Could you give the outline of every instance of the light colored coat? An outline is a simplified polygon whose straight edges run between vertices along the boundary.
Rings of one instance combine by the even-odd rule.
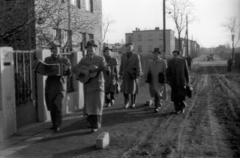
[[[98,66],[98,74],[96,77],[92,78],[87,82],[84,85],[84,95],[85,103],[84,105],[85,113],[89,115],[102,115],[102,111],[103,109],[105,96],[104,89],[104,85],[105,79],[104,81],[103,71],[105,71],[106,67],[106,63],[104,57],[94,55],[92,59],[91,59],[88,57],[83,57],[79,63],[73,68],[73,73],[77,74],[81,71],[80,67],[83,65],[87,66],[94,65]]]
[[[127,57],[127,53],[125,53],[122,55],[120,68],[119,72],[120,76],[122,76],[121,92],[127,94],[138,94],[138,79],[132,79],[129,74],[128,72],[131,72],[133,69],[135,67],[137,71],[137,77],[140,77],[142,74],[141,62],[140,57],[138,54],[132,53],[129,59]]]
[[[147,76],[150,71],[151,77],[151,82],[149,84],[149,89],[150,95],[151,97],[155,97],[156,92],[157,94],[159,99],[165,100],[167,99],[166,88],[166,84],[159,83],[159,73],[163,73],[165,77],[165,82],[166,80],[166,71],[167,65],[166,61],[160,58],[157,59],[159,60],[149,60],[146,70],[145,75],[145,81],[147,78]]]

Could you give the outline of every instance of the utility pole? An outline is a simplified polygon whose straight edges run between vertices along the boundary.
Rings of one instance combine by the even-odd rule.
[[[165,23],[166,21],[166,13],[165,9],[166,11],[165,6],[165,0],[163,0],[163,51],[164,55],[163,53],[164,58],[166,58],[166,27],[165,29],[166,25]]]
[[[71,3],[70,5],[70,0],[68,0],[68,51],[72,51],[72,38],[71,23],[71,5],[70,7]]]
[[[235,65],[235,51],[234,48],[235,50],[234,45],[234,34],[232,34],[232,60]]]
[[[186,44],[186,58],[189,54],[188,50],[189,52],[188,39],[188,16],[186,14],[186,37],[187,35],[186,39],[187,43]]]

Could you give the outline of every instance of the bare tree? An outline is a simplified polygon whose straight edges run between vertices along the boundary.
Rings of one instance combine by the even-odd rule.
[[[1,13],[0,20],[0,43],[5,43],[9,45],[13,45],[19,41],[27,43],[26,41],[29,39],[35,40],[31,43],[35,43],[40,46],[44,40],[46,44],[55,40],[61,41],[65,36],[70,34],[76,41],[82,41],[82,33],[88,33],[90,32],[101,23],[101,18],[98,16],[92,16],[92,14],[79,14],[79,11],[76,11],[76,6],[71,5],[69,0],[64,3],[58,0],[20,0],[16,1],[10,1],[10,3],[2,7]],[[66,47],[69,43],[69,38],[63,42],[61,42],[62,47]],[[22,36],[28,32],[29,37]],[[8,8],[11,7],[11,10]]]
[[[186,26],[196,20],[198,19],[194,16],[192,10],[193,12],[194,7],[192,3],[188,0],[168,0],[166,3],[166,10],[171,14],[168,14],[171,19],[172,19],[176,26],[176,29],[178,34],[179,46],[179,50],[181,50],[181,35],[182,31],[186,28]],[[188,21],[186,18],[188,15]]]
[[[237,21],[237,17],[230,17],[232,18],[227,18],[222,24],[221,26],[227,30],[231,33],[232,47],[232,59],[234,62],[235,58],[235,49],[240,39],[240,31],[239,27],[240,27]],[[236,42],[235,40],[236,38]]]

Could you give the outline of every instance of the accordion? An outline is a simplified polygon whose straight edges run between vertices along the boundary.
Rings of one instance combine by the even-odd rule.
[[[51,76],[63,76],[64,72],[63,73],[63,68],[64,64],[59,63],[53,64],[48,64],[38,59],[33,63],[32,69],[38,73],[42,75]]]

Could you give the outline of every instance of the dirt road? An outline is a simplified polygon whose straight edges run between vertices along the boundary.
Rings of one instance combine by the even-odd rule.
[[[226,73],[226,66],[221,65],[227,62],[219,59],[211,63],[199,60],[194,62],[193,70],[191,73],[191,82],[194,87],[194,95],[191,99],[187,99],[188,105],[184,114],[174,114],[173,104],[169,100],[165,102],[159,113],[155,114],[152,108],[143,104],[150,98],[148,92],[148,85],[142,84],[140,89],[140,93],[138,96],[137,107],[133,109],[123,109],[123,98],[120,94],[116,100],[116,106],[104,109],[103,124],[103,128],[95,134],[88,134],[89,129],[84,128],[87,124],[84,119],[78,120],[72,125],[67,128],[62,130],[59,134],[55,134],[18,152],[15,156],[24,157],[54,157],[109,158],[149,158],[153,157],[160,158],[172,158],[223,157],[229,158],[232,157],[240,157],[240,78],[240,74],[236,70],[231,73]],[[95,147],[95,139],[101,131],[105,131],[110,132],[111,142],[109,147],[103,150],[97,150]]]

